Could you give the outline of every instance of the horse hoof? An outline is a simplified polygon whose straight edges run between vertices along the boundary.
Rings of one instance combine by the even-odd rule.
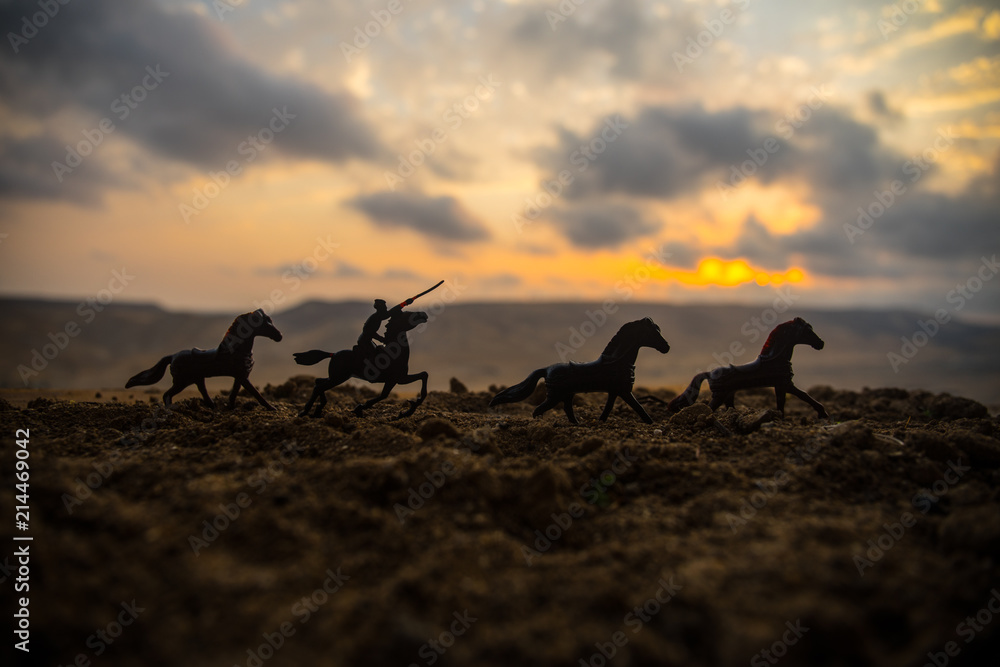
[[[358,405],[352,410],[353,414],[357,417],[362,417],[364,408],[360,405]]]

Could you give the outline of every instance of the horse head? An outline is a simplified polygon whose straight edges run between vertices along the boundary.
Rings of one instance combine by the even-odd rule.
[[[761,351],[760,356],[767,359],[779,356],[786,353],[790,356],[792,348],[798,344],[807,344],[818,350],[824,349],[824,343],[813,330],[811,325],[799,316],[792,320],[781,324],[774,328],[768,337]]]
[[[426,323],[429,319],[427,313],[420,311],[400,311],[399,313],[392,316],[386,326],[386,340],[395,339],[401,333],[412,330],[422,324]]]
[[[609,343],[602,354],[604,357],[617,358],[625,354],[626,350],[635,350],[641,347],[650,347],[662,353],[667,353],[670,348],[669,343],[662,337],[659,327],[648,317],[627,323],[622,326]]]
[[[282,334],[274,325],[270,316],[266,315],[261,308],[251,313],[246,314],[242,317],[248,318],[253,329],[253,335],[266,337],[277,342],[282,341]]]
[[[796,344],[803,343],[810,345],[813,349],[820,350],[824,349],[825,343],[814,331],[810,324],[800,317],[796,317],[792,322],[798,326]]]

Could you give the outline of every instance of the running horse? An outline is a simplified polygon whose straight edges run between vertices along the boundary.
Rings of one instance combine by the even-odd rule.
[[[261,308],[251,313],[246,313],[235,318],[218,347],[210,350],[195,348],[165,356],[153,367],[137,374],[128,380],[126,387],[155,384],[163,378],[166,368],[170,368],[173,384],[163,395],[163,403],[169,408],[175,395],[193,383],[197,386],[207,407],[214,408],[214,403],[208,393],[205,383],[206,377],[234,377],[234,384],[229,396],[229,408],[233,409],[241,386],[268,410],[276,410],[247,379],[253,367],[252,349],[254,336],[264,336],[277,342],[282,340],[282,335]]]
[[[380,394],[355,407],[353,413],[360,418],[366,409],[388,397],[395,385],[412,383],[418,380],[422,382],[421,393],[417,399],[408,401],[409,408],[401,412],[397,418],[411,416],[427,396],[428,373],[424,371],[413,374],[409,374],[408,365],[410,351],[407,332],[428,321],[428,316],[425,312],[397,310],[387,321],[384,338],[387,342],[385,346],[377,346],[375,354],[369,358],[359,353],[357,347],[332,353],[321,350],[294,353],[295,362],[302,365],[313,365],[325,359],[330,359],[327,378],[317,378],[311,395],[298,416],[306,416],[316,402],[313,418],[320,416],[327,402],[325,392],[339,385],[353,377],[373,383],[384,383]]]
[[[823,405],[793,384],[791,358],[794,346],[798,344],[807,344],[818,351],[824,349],[824,343],[813,330],[812,326],[801,318],[797,318],[779,325],[772,330],[756,360],[745,365],[722,367],[695,375],[687,389],[668,404],[668,411],[672,413],[691,405],[697,400],[702,382],[707,378],[712,395],[710,405],[713,411],[723,404],[733,408],[735,391],[761,387],[774,387],[777,409],[783,416],[786,394],[790,393],[813,407],[821,419],[829,417]]]
[[[571,423],[578,424],[573,410],[572,401],[576,393],[595,392],[607,392],[608,398],[599,420],[606,421],[617,398],[621,397],[647,423],[652,423],[652,419],[632,393],[635,365],[639,348],[650,347],[665,354],[670,348],[656,324],[649,317],[624,324],[611,340],[597,360],[587,363],[559,363],[535,370],[523,381],[498,393],[490,402],[490,406],[520,401],[532,395],[539,379],[545,378],[546,399],[533,411],[533,417],[537,417],[562,402],[565,413]]]

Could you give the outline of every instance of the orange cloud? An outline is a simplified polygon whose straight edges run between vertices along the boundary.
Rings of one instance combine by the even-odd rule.
[[[733,287],[753,282],[759,285],[779,285],[787,282],[798,283],[806,279],[806,274],[801,268],[793,267],[784,272],[771,272],[751,266],[745,259],[728,260],[715,257],[708,257],[700,260],[695,270],[691,271],[678,269],[663,269],[656,272],[656,277],[662,280],[670,280],[691,286],[712,286]]]

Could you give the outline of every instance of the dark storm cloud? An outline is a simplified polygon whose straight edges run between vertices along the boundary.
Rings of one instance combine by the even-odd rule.
[[[661,223],[644,218],[640,212],[630,206],[615,204],[590,204],[555,210],[547,217],[549,223],[564,234],[568,240],[576,246],[585,249],[616,248],[628,241],[654,233],[661,228]]]
[[[227,34],[210,19],[182,10],[168,10],[149,0],[122,1],[92,0],[59,5],[59,12],[28,41],[0,49],[0,94],[11,109],[63,131],[73,143],[84,138],[82,132],[95,129],[100,118],[110,118],[116,133],[124,134],[154,153],[206,169],[222,169],[227,161],[246,159],[238,150],[242,142],[266,128],[284,125],[270,150],[288,156],[334,161],[377,156],[381,150],[371,129],[360,118],[356,103],[348,94],[330,93],[292,77],[271,75],[226,48]],[[39,11],[35,2],[13,2],[0,6],[0,23],[19,33],[22,17]],[[32,169],[51,168],[51,161],[66,158],[64,150],[41,150],[28,158]],[[142,102],[120,99],[145,83]],[[37,192],[48,185],[25,183],[26,193]],[[99,160],[97,150],[87,161]],[[276,110],[283,120],[275,123]],[[59,187],[58,196],[68,192]]]
[[[407,228],[433,239],[466,242],[484,240],[490,236],[486,227],[462,207],[457,200],[449,196],[429,197],[421,194],[383,191],[350,199],[347,203],[366,214],[371,221],[381,227]]]
[[[539,162],[554,173],[575,164],[580,172],[566,193],[571,199],[613,193],[668,200],[693,194],[703,187],[722,185],[737,187],[747,178],[767,184],[780,180],[803,181],[822,193],[853,190],[895,175],[902,160],[880,145],[875,130],[846,116],[843,112],[830,108],[808,109],[807,120],[790,122],[787,117],[740,107],[711,112],[699,107],[646,107],[633,119],[624,119],[625,129],[612,141],[603,142],[607,119],[597,122],[591,131],[580,135],[561,128],[557,147],[538,153]]]
[[[0,136],[0,199],[14,198],[35,199],[61,198],[88,205],[96,205],[99,201],[97,193],[100,188],[110,184],[126,186],[126,181],[110,173],[97,161],[89,161],[82,164],[73,178],[60,183],[53,171],[50,161],[64,159],[65,147],[50,137],[38,136],[21,139],[8,136]]]
[[[601,119],[588,133],[580,134],[561,129],[557,147],[539,153],[539,163],[555,172],[575,165],[578,173],[567,193],[570,198],[615,193],[654,198],[670,199],[691,193],[711,178],[721,178],[728,167],[747,158],[746,149],[760,146],[767,134],[764,130],[766,116],[743,108],[712,112],[696,107],[652,107],[644,109],[635,119],[624,119],[624,128],[611,140],[612,133],[608,133],[608,119]],[[774,162],[788,159],[778,152]]]
[[[835,277],[898,277],[934,275],[960,277],[968,271],[966,264],[978,262],[981,254],[997,251],[997,212],[1000,208],[999,161],[993,173],[975,180],[961,193],[947,194],[921,189],[923,178],[915,179],[915,172],[903,168],[911,177],[898,179],[897,194],[892,193],[889,182],[880,182],[857,196],[852,192],[835,202],[831,200],[824,206],[821,219],[812,228],[790,235],[772,235],[756,218],[748,218],[731,252],[770,266],[783,266],[793,257],[805,257],[809,271]]]

